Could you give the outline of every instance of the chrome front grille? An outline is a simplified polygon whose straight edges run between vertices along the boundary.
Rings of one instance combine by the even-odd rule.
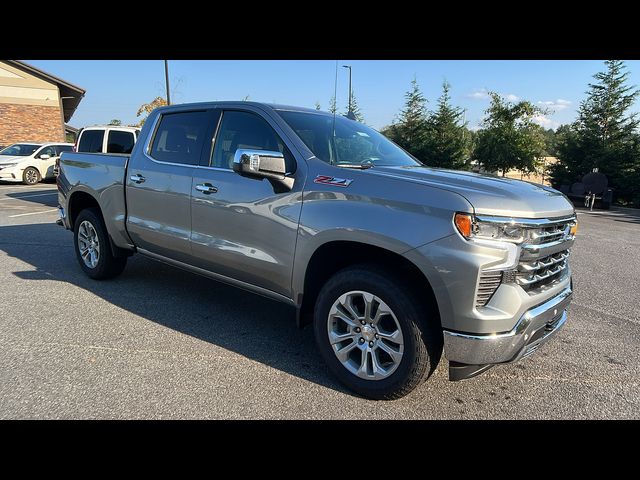
[[[485,306],[502,282],[503,271],[490,271],[488,272],[483,272],[480,276],[478,288],[476,294],[476,307],[481,307]]]
[[[565,278],[565,273],[568,269],[568,259],[574,239],[570,232],[575,223],[575,217],[554,220],[547,220],[544,224],[528,228],[527,242],[522,246],[520,260],[516,270],[516,283],[531,295],[538,293],[554,285]]]
[[[514,225],[520,226],[523,230],[519,261],[516,268],[503,271],[496,270],[490,271],[481,271],[476,292],[475,303],[476,308],[485,307],[502,283],[509,284],[517,284],[530,295],[535,295],[552,287],[565,279],[569,271],[568,259],[570,255],[570,248],[573,244],[574,240],[571,230],[577,219],[573,216],[553,219],[518,219],[513,221]]]
[[[554,282],[560,278],[563,271],[567,269],[568,265],[567,260],[570,254],[570,250],[565,250],[531,261],[521,261],[517,268],[516,282],[527,291],[534,290],[540,287],[548,285]]]

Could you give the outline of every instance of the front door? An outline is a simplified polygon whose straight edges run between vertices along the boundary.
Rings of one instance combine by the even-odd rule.
[[[199,267],[290,297],[292,269],[301,204],[302,179],[296,177],[292,191],[282,192],[267,180],[243,177],[231,170],[235,151],[240,148],[277,151],[284,153],[289,171],[296,171],[296,162],[289,149],[271,125],[258,113],[241,110],[224,110],[214,140],[214,147],[206,165],[195,169],[192,196],[192,254]]]
[[[212,112],[203,110],[167,113],[160,116],[150,145],[135,150],[130,162],[126,177],[127,219],[127,229],[134,243],[141,249],[182,262],[190,262],[191,258],[191,197],[193,172],[200,159],[204,144],[210,145],[206,138],[210,130]]]

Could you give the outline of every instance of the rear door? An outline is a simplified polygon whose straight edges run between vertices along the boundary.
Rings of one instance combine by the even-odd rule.
[[[157,116],[150,137],[142,148],[138,149],[132,157],[127,172],[126,184],[127,212],[127,228],[130,236],[138,248],[165,257],[187,263],[191,261],[191,202],[192,180],[194,169],[199,163],[204,144],[210,148],[211,117],[212,110],[191,110],[187,111],[168,112]]]

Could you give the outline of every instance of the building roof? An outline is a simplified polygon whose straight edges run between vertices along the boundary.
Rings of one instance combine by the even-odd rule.
[[[70,120],[82,98],[85,94],[86,90],[26,63],[18,60],[5,60],[5,62],[43,80],[56,84],[59,89],[61,99],[63,108],[64,120],[66,123]]]

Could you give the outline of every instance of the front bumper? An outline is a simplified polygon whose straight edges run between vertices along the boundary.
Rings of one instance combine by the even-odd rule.
[[[0,168],[0,180],[14,182],[22,182],[22,170],[16,166],[12,167]]]
[[[552,337],[565,324],[567,316],[566,310],[572,298],[572,289],[570,285],[561,292],[542,304],[528,310],[524,313],[511,331],[497,334],[473,334],[444,330],[444,342],[445,356],[449,361],[464,364],[481,366],[502,363],[515,362],[531,354]]]

